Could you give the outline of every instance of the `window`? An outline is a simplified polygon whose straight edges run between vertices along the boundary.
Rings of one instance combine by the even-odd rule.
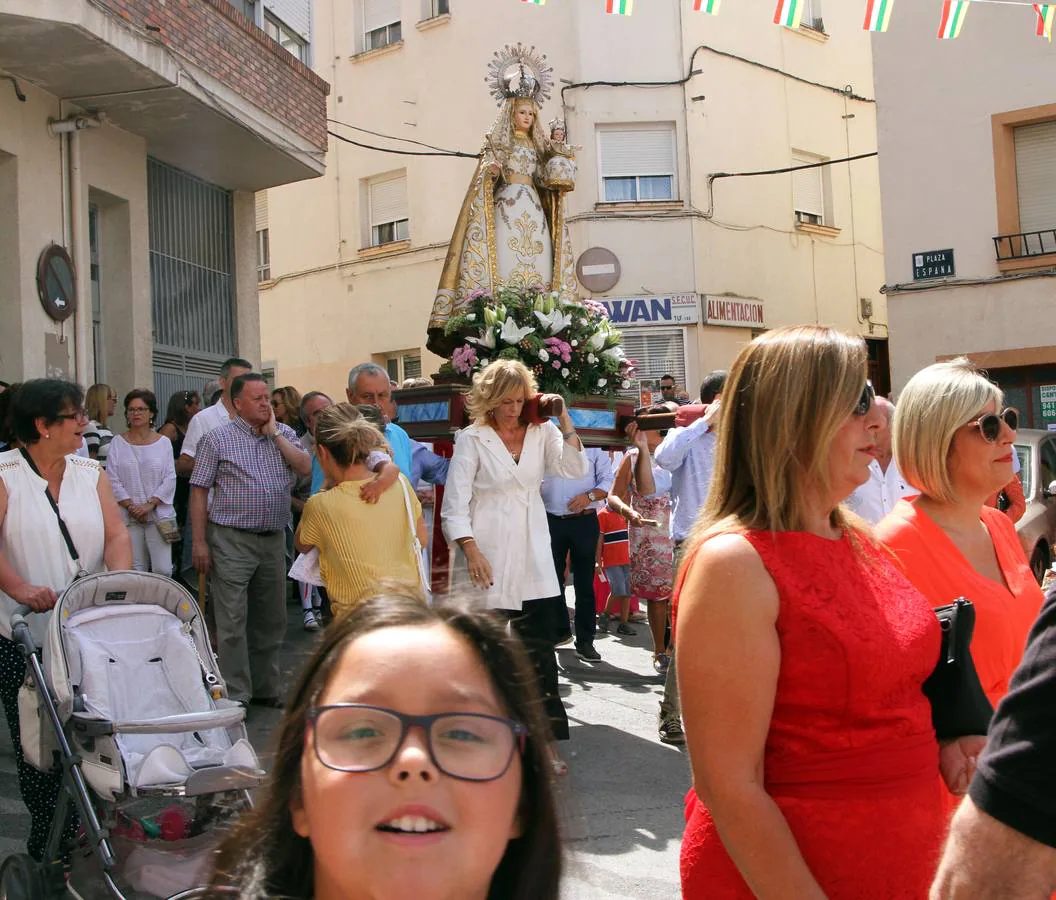
[[[420,352],[415,351],[393,355],[386,358],[385,365],[390,380],[400,384],[406,379],[422,377],[422,364]]]
[[[423,0],[423,12],[422,19],[428,19],[449,14],[449,0]]]
[[[269,12],[264,13],[264,31],[282,47],[302,62],[307,63],[307,42],[290,28],[275,17]]]
[[[805,0],[805,4],[801,22],[801,27],[805,27],[820,32],[824,33],[825,31],[821,7],[821,0]]]
[[[1021,233],[1044,232],[1028,239],[1031,250],[1040,253],[1056,252],[1056,213],[1056,185],[1051,177],[1056,165],[1056,121],[1015,127],[1013,131],[1014,137],[1017,193],[1019,208],[1019,229]]]
[[[265,228],[256,232],[257,248],[257,271],[258,283],[271,280],[269,229]]]
[[[409,228],[407,208],[406,177],[402,174],[395,177],[389,177],[368,183],[369,220],[371,229],[370,246],[377,247],[385,244],[409,239]]]
[[[831,191],[830,168],[826,166],[816,166],[818,162],[824,162],[826,158],[800,153],[793,153],[792,166],[804,166],[815,165],[814,168],[803,168],[792,172],[794,214],[797,225],[809,225],[832,226],[832,218],[830,201]]]
[[[1056,188],[1050,183],[1052,168],[1056,161],[1056,103],[995,114],[991,118],[993,142],[998,234],[994,238],[998,269],[1003,271],[1051,268],[1056,250]]]
[[[598,129],[598,152],[600,161],[602,202],[629,203],[655,201],[671,201],[677,199],[675,171],[675,131],[672,125],[654,124],[640,127],[604,127]]]
[[[627,357],[636,361],[637,378],[642,379],[659,379],[666,374],[673,375],[676,383],[685,386],[693,397],[695,388],[687,385],[684,333],[682,328],[642,328],[640,329],[622,329],[622,346]]]
[[[377,49],[402,41],[402,35],[399,0],[363,0],[362,10],[363,18],[363,51]]]

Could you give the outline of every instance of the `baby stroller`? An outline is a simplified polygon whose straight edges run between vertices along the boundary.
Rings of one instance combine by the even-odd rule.
[[[12,618],[12,637],[28,660],[26,680],[19,695],[22,748],[28,763],[49,771],[57,758],[63,774],[63,786],[54,815],[43,864],[22,853],[8,858],[0,871],[0,900],[41,900],[53,897],[190,897],[208,875],[219,824],[249,809],[249,790],[262,782],[264,773],[246,735],[244,707],[228,698],[198,607],[190,595],[171,579],[148,573],[124,571],[85,576],[71,584],[58,600],[41,650],[35,644],[22,610]],[[82,824],[70,864],[61,838],[72,808]]]

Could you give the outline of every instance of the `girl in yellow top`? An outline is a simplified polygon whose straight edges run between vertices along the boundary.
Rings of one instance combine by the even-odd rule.
[[[317,547],[320,558],[320,571],[327,588],[335,615],[346,612],[377,592],[381,580],[395,580],[418,586],[419,575],[403,488],[408,488],[419,540],[425,540],[425,529],[420,504],[405,478],[400,474],[401,489],[385,491],[373,505],[360,497],[360,489],[374,477],[366,462],[371,452],[385,447],[384,437],[350,403],[334,404],[320,412],[316,424],[317,458],[331,488],[312,497],[306,502],[296,539],[297,549],[303,553]]]

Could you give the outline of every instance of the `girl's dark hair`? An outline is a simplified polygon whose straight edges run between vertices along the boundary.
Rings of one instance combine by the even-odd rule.
[[[79,410],[84,402],[84,393],[80,386],[62,379],[41,378],[26,381],[13,392],[9,414],[9,423],[13,437],[26,446],[38,442],[40,437],[36,424],[37,418],[43,418],[48,425],[55,423],[68,409]]]
[[[308,712],[319,699],[347,647],[365,634],[391,627],[445,625],[466,639],[476,650],[511,718],[524,723],[530,731],[522,759],[520,815],[524,833],[510,841],[491,882],[487,900],[557,900],[562,864],[558,822],[546,749],[549,731],[544,718],[533,671],[523,647],[495,615],[459,602],[445,601],[429,608],[410,587],[392,586],[333,622],[310,658],[288,700],[264,800],[249,813],[220,845],[209,897],[231,897],[233,887],[243,900],[262,900],[274,897],[309,900],[314,894],[314,859],[310,841],[294,832],[290,802],[298,800]]]
[[[9,445],[13,444],[15,440],[11,422],[11,412],[15,395],[21,385],[17,383],[9,385],[5,385],[6,389],[0,395],[0,442]]]
[[[151,391],[147,389],[134,389],[124,396],[123,407],[126,411],[126,416],[128,407],[133,400],[138,399],[143,401],[150,411],[150,420],[152,427],[157,417],[157,402],[156,395]]]
[[[189,424],[190,418],[187,412],[187,407],[191,405],[196,397],[200,399],[201,396],[198,391],[188,390],[173,393],[169,399],[166,412],[165,423],[171,423],[185,430]]]

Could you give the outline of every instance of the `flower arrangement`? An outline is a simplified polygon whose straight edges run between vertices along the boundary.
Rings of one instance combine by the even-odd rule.
[[[518,359],[533,371],[542,393],[559,393],[567,398],[591,395],[613,396],[631,387],[635,364],[624,356],[620,332],[610,323],[605,306],[595,301],[562,302],[558,294],[538,286],[525,289],[501,287],[493,294],[478,290],[468,296],[469,303],[460,315],[450,318],[445,332],[462,340],[452,353],[451,366],[459,374],[471,376],[496,358]]]

